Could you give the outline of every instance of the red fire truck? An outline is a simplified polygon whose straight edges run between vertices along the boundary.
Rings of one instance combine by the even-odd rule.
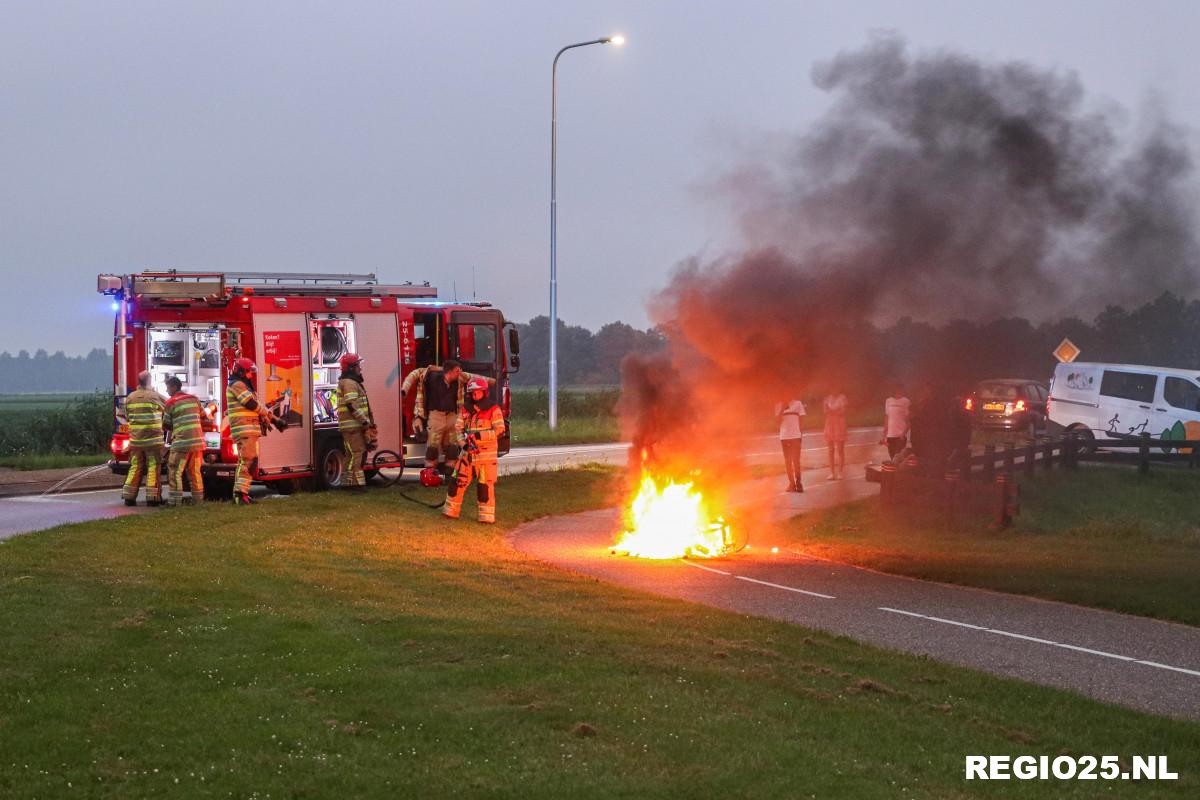
[[[379,433],[379,450],[399,454],[392,464],[373,461],[367,467],[402,469],[405,458],[420,456],[424,449],[413,440],[411,422],[414,397],[402,397],[402,380],[413,369],[455,358],[470,372],[496,378],[494,400],[509,414],[509,377],[519,366],[517,330],[491,304],[438,301],[436,289],[426,284],[382,285],[373,274],[233,273],[168,271],[98,276],[98,292],[114,298],[114,429],[110,467],[116,472],[128,471],[129,437],[122,404],[141,370],[150,370],[155,388],[165,395],[165,380],[174,374],[205,405],[205,477],[219,486],[232,477],[237,455],[223,420],[225,413],[225,388],[232,360],[246,355],[258,364],[257,391],[262,402],[290,424],[284,432],[272,430],[261,440],[258,480],[284,492],[310,485],[323,488],[338,486],[345,470],[345,454],[335,416],[339,357],[355,351],[365,359],[365,384]],[[501,444],[501,453],[508,451],[507,438]]]

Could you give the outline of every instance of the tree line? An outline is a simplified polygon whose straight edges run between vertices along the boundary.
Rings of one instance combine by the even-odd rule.
[[[110,352],[102,348],[96,348],[82,356],[68,356],[61,350],[51,354],[41,348],[32,355],[26,350],[21,350],[15,355],[0,351],[0,394],[19,394],[104,391],[111,392],[113,377],[113,362]]]

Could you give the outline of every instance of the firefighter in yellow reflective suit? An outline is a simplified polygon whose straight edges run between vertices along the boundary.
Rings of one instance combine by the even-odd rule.
[[[265,424],[278,422],[268,409],[260,403],[254,391],[253,376],[257,369],[253,359],[242,357],[235,360],[226,391],[226,415],[231,437],[237,449],[238,460],[234,478],[233,498],[236,505],[247,505],[252,502],[249,493],[252,482],[258,471],[258,446]]]
[[[179,505],[182,499],[185,478],[190,490],[192,503],[202,503],[204,498],[204,491],[201,467],[205,443],[202,423],[203,411],[198,398],[182,391],[182,380],[172,375],[166,381],[169,397],[165,407],[164,426],[171,434],[167,468],[170,493],[167,500],[168,505]]]
[[[141,484],[144,477],[146,486],[146,502],[148,506],[161,505],[161,460],[164,441],[163,419],[165,399],[151,387],[152,376],[148,370],[138,374],[138,387],[125,398],[125,416],[129,427],[130,447],[130,467],[121,493],[126,506],[135,506]]]
[[[342,486],[351,491],[365,491],[366,480],[363,467],[366,454],[376,446],[377,433],[363,381],[361,367],[364,360],[354,353],[346,353],[339,361],[341,372],[338,384],[336,414],[346,453],[346,461]]]
[[[450,485],[443,513],[448,518],[456,519],[460,516],[464,496],[472,481],[477,481],[478,521],[491,524],[495,522],[497,469],[499,440],[505,432],[505,422],[502,410],[489,397],[487,380],[473,377],[466,386],[467,403],[456,424],[460,453]]]

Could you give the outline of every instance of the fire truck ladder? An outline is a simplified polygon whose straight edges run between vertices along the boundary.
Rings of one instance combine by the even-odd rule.
[[[120,278],[116,276],[101,276],[100,291],[113,295],[122,288],[134,295],[172,300],[218,298],[224,296],[228,288],[232,294],[247,294],[261,288],[264,294],[298,296],[302,295],[317,296],[331,294],[342,296],[387,296],[421,298],[437,297],[437,290],[427,282],[420,284],[409,282],[392,285],[381,285],[375,273],[313,273],[193,271],[172,269],[131,274]]]

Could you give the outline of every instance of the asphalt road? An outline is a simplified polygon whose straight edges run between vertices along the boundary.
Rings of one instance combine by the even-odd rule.
[[[551,564],[628,587],[747,614],[772,618],[823,630],[878,645],[1010,677],[1071,690],[1103,701],[1165,715],[1200,719],[1200,629],[1025,597],[903,578],[811,558],[785,548],[772,554],[769,537],[734,557],[712,560],[644,561],[610,553],[620,520],[617,510],[602,510],[578,515],[546,518],[521,527],[511,535],[514,547]],[[762,482],[761,497],[775,496],[788,505],[779,507],[782,517],[879,491],[861,478],[811,487],[804,495],[780,494],[780,478]]]
[[[131,508],[124,506],[119,495],[119,488],[68,493],[0,498],[0,539],[53,527],[57,525],[155,511],[142,506]],[[624,464],[629,445],[617,443],[517,448],[501,459],[501,474],[555,469],[591,463]],[[780,460],[777,441],[766,438],[752,442],[752,461]],[[851,432],[851,452],[869,440],[873,448],[879,429],[862,429]],[[805,457],[815,460],[823,457],[824,449],[819,435],[813,435]],[[405,480],[415,480],[416,470],[406,472]]]

